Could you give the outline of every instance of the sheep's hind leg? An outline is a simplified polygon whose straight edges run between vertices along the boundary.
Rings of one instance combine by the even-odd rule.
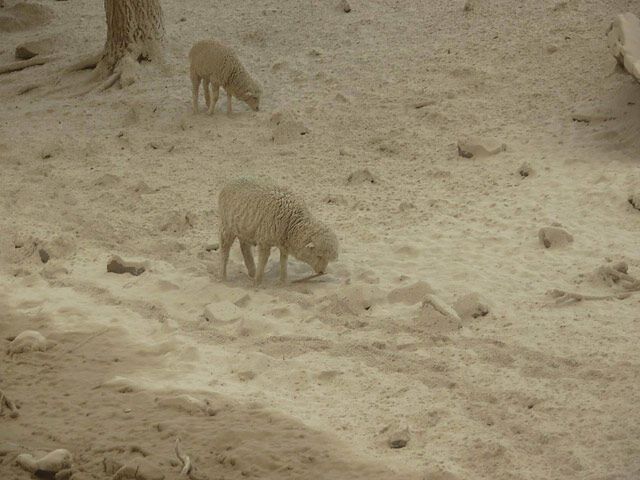
[[[254,260],[250,244],[246,242],[241,241],[240,244],[241,249],[245,264],[248,271],[249,277],[253,278],[255,277],[256,269]]]
[[[221,275],[223,282],[227,280],[227,266],[229,257],[230,249],[235,239],[235,236],[228,234],[221,230],[220,235]]]
[[[211,98],[208,113],[210,115],[214,113],[215,104],[216,104],[219,97],[219,93],[220,85],[212,81],[210,81],[211,87]]]
[[[258,245],[258,265],[256,274],[255,279],[255,285],[258,286],[262,281],[264,274],[265,269],[270,253],[271,247],[267,245]]]
[[[200,83],[200,78],[196,74],[192,73],[191,75],[192,87],[192,99],[193,113],[196,114],[198,113],[198,99]]]
[[[232,114],[232,94],[229,92],[227,92],[227,114],[230,115]]]
[[[287,280],[287,271],[288,253],[285,251],[281,249],[280,252],[280,283],[285,284]]]

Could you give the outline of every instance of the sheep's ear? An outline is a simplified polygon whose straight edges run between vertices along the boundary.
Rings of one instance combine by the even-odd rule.
[[[313,249],[315,248],[315,244],[312,242],[310,242],[304,247],[309,249]]]

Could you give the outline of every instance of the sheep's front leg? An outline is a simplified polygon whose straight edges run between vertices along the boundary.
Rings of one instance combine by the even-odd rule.
[[[216,82],[211,81],[211,98],[209,106],[208,113],[209,115],[213,114],[215,105],[216,104],[219,97],[219,91],[220,85],[215,83]]]
[[[228,97],[227,104],[227,114],[230,115],[232,114],[232,94],[229,92],[227,92],[227,99]]]
[[[265,269],[270,253],[271,247],[267,245],[258,245],[258,265],[255,280],[255,286],[259,286],[262,281]]]
[[[200,83],[200,79],[195,73],[191,73],[192,89],[192,105],[194,114],[198,113],[198,98]]]
[[[234,236],[221,231],[220,234],[220,248],[221,268],[221,272],[222,280],[226,282],[227,276],[227,266],[229,257],[230,249],[232,245],[234,240]]]
[[[252,278],[255,278],[256,269],[254,260],[253,255],[251,249],[251,244],[241,241],[240,244],[242,253],[246,267],[248,271],[248,275]]]
[[[280,249],[280,283],[285,284],[287,280],[287,270],[288,254],[286,250]]]

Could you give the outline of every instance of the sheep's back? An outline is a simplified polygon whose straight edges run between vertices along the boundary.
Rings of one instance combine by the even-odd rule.
[[[221,85],[227,85],[231,76],[238,67],[239,63],[235,54],[232,49],[214,40],[204,40],[196,43],[191,49],[189,53],[191,68],[199,77],[208,78],[213,76],[214,80]]]
[[[221,226],[225,231],[236,236],[242,240],[253,244],[264,243],[273,246],[283,245],[286,241],[286,236],[292,223],[306,215],[306,207],[288,190],[266,182],[243,178],[231,182],[221,190],[218,203]]]

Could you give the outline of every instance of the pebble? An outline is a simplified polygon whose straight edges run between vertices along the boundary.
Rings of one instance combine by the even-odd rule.
[[[565,246],[573,242],[573,236],[563,229],[559,227],[542,227],[538,233],[538,238],[545,248],[553,248]]]
[[[640,210],[640,192],[629,196],[628,201],[632,206],[634,208],[637,210]]]
[[[347,0],[341,0],[338,5],[338,8],[342,10],[343,12],[348,13],[351,11],[351,8]]]
[[[524,178],[531,176],[533,174],[533,170],[532,168],[528,162],[524,162],[518,169],[518,173]]]

